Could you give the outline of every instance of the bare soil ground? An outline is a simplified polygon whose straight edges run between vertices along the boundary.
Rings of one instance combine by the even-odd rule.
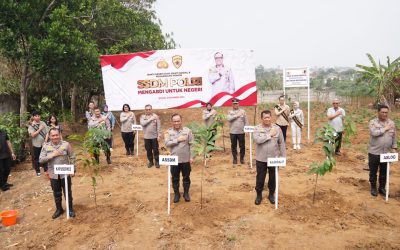
[[[201,160],[192,165],[191,203],[182,201],[171,205],[171,215],[167,217],[167,171],[165,166],[159,169],[146,167],[146,159],[141,136],[139,157],[126,157],[119,131],[114,131],[113,165],[107,166],[103,155],[101,159],[103,181],[99,182],[97,190],[97,209],[94,202],[92,189],[89,179],[80,180],[84,173],[80,172],[73,179],[73,195],[76,218],[67,221],[64,214],[61,219],[51,220],[55,208],[50,185],[45,176],[36,177],[29,161],[13,168],[9,182],[14,184],[10,191],[0,193],[0,210],[17,209],[19,213],[17,225],[9,227],[0,227],[0,249],[264,249],[268,248],[283,249],[367,249],[400,249],[400,172],[398,163],[392,165],[389,202],[385,202],[382,196],[372,197],[369,192],[368,171],[363,170],[367,165],[367,147],[369,138],[366,121],[375,115],[374,111],[345,107],[348,114],[353,113],[357,122],[358,134],[351,143],[343,148],[343,155],[337,157],[337,165],[332,172],[319,179],[315,205],[312,201],[315,176],[307,174],[309,163],[322,160],[321,145],[306,142],[306,130],[303,130],[303,147],[301,151],[291,150],[290,131],[288,135],[288,163],[286,168],[280,170],[279,209],[275,210],[265,197],[260,206],[254,205],[255,193],[255,169],[246,164],[233,167],[231,163],[229,138],[225,136],[226,151],[214,152],[205,173],[203,183],[203,207],[200,206]],[[311,119],[312,139],[316,129],[325,121],[325,105],[314,105]],[[184,123],[201,120],[201,109],[178,110],[184,117]],[[168,128],[170,115],[177,110],[159,111],[164,129]],[[250,121],[253,122],[254,108],[246,108]],[[246,137],[246,160],[249,161],[248,137]],[[227,108],[220,108],[219,112],[227,113]],[[391,117],[400,117],[396,111]],[[217,141],[222,147],[222,137]],[[226,127],[224,135],[229,135]],[[80,132],[85,131],[82,125]]]

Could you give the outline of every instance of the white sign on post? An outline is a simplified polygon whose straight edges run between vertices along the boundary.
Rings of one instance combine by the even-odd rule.
[[[159,164],[162,165],[178,165],[178,156],[164,155],[160,155],[159,158]]]
[[[310,140],[310,85],[309,68],[307,67],[299,67],[295,68],[284,68],[283,73],[283,91],[285,96],[285,88],[306,87],[307,87],[308,91],[308,102],[307,109],[308,107],[307,124],[307,135],[308,143]]]
[[[244,126],[244,132],[247,133],[253,133],[255,130],[255,126]]]
[[[385,154],[381,154],[380,157],[380,162],[384,163],[385,162],[394,162],[398,161],[398,153],[387,153]]]
[[[384,154],[381,154],[380,157],[380,162],[383,163],[387,163],[386,183],[386,195],[385,199],[386,203],[388,201],[389,193],[389,182],[390,166],[390,162],[397,162],[398,160],[398,153],[388,153]]]
[[[159,164],[168,166],[167,171],[169,172],[167,173],[168,179],[168,198],[167,196],[168,201],[167,210],[167,214],[170,215],[170,200],[171,176],[171,165],[178,165],[178,156],[164,155],[160,155],[159,158]]]
[[[268,167],[285,167],[286,165],[286,158],[282,157],[278,158],[268,158]]]
[[[276,185],[275,194],[275,209],[278,209],[278,200],[279,182],[279,175],[278,168],[286,166],[286,158],[282,157],[278,157],[280,158],[268,158],[267,161],[268,167],[275,167],[275,183],[276,181],[275,187]]]
[[[253,145],[252,140],[252,134],[255,130],[255,126],[244,126],[244,132],[246,133],[250,133],[249,138],[250,136],[249,144],[250,144],[249,148],[250,146],[250,164],[251,168],[253,167],[252,162],[252,143]]]
[[[137,131],[136,138],[136,151],[137,151],[136,155],[138,156],[139,146],[139,131],[142,131],[143,129],[144,128],[140,125],[134,124],[132,126],[132,130]]]
[[[54,165],[54,173],[60,175],[64,175],[65,191],[66,206],[67,214],[67,219],[69,219],[70,218],[69,213],[69,201],[68,196],[69,198],[68,187],[68,175],[73,174],[74,174],[74,165],[69,165],[63,164],[65,165]]]
[[[132,130],[137,131],[142,131],[143,129],[144,128],[140,125],[134,124],[132,126]]]
[[[309,82],[308,79],[308,70],[305,66],[304,68],[286,68],[284,77],[285,85],[286,88],[297,87],[308,87]]]

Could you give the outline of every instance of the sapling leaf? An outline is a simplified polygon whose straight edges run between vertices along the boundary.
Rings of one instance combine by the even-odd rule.
[[[324,176],[327,172],[331,172],[336,164],[336,160],[332,157],[335,150],[335,146],[337,134],[333,127],[327,124],[322,127],[323,128],[317,129],[316,136],[314,141],[317,142],[323,143],[322,150],[325,155],[325,160],[320,164],[314,162],[310,164],[308,174],[316,174],[316,180],[314,186],[313,203],[315,199],[315,195],[317,184],[318,176]]]

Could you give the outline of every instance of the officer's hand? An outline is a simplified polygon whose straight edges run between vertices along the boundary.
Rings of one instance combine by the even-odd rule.
[[[390,130],[393,126],[392,124],[389,124],[385,126],[384,129],[386,131]]]
[[[194,159],[192,158],[190,158],[190,163],[191,165],[194,161]]]
[[[16,161],[14,160],[16,160],[16,156],[13,152],[12,155],[12,160]]]
[[[50,180],[50,177],[47,171],[44,173],[46,177]]]
[[[60,150],[56,150],[51,154],[51,158],[52,158],[62,155],[62,152],[58,151]]]
[[[178,137],[178,142],[182,142],[186,140],[187,138],[187,136],[183,135],[182,135]]]
[[[272,137],[276,136],[278,132],[277,131],[275,128],[271,128],[270,132],[270,136]]]
[[[392,148],[391,151],[391,153],[396,153],[397,151],[397,149],[396,148]]]

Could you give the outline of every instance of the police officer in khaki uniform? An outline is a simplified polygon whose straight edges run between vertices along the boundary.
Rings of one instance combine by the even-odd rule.
[[[217,116],[217,111],[214,109],[213,108],[211,103],[209,101],[206,105],[206,109],[204,110],[203,111],[202,118],[206,126],[207,127],[209,128],[213,123],[214,125],[216,114]],[[210,141],[209,145],[213,147],[215,146],[215,139],[212,141]],[[216,135],[217,131],[215,128],[211,130],[213,136]]]
[[[370,173],[369,175],[369,179],[371,186],[371,196],[378,196],[378,192],[386,197],[386,181],[387,163],[380,163],[380,154],[395,152],[397,148],[396,130],[394,122],[388,118],[389,108],[385,105],[381,105],[378,109],[378,117],[371,120],[369,124],[370,136],[370,142],[368,154],[369,166]],[[379,187],[378,191],[376,185],[378,168],[379,170]]]
[[[152,112],[152,106],[149,104],[145,106],[145,114],[141,115],[140,120],[140,124],[143,128],[145,148],[147,153],[148,163],[148,168],[154,166],[153,158],[155,160],[155,164],[156,168],[160,168],[159,161],[159,146],[158,141],[161,137],[161,127],[160,120],[157,114]]]
[[[211,103],[209,101],[206,105],[206,109],[204,110],[203,111],[202,118],[206,126],[208,127],[213,124],[215,120],[215,116],[217,115],[217,111],[214,109],[213,108]]]
[[[193,153],[191,150],[191,145],[194,139],[192,133],[190,129],[186,127],[182,127],[182,117],[178,114],[173,114],[171,118],[172,124],[172,128],[168,129],[165,135],[165,146],[170,149],[171,155],[178,156],[178,166],[171,166],[172,184],[175,196],[174,197],[174,204],[180,201],[179,184],[180,172],[182,172],[182,179],[184,191],[183,196],[186,202],[190,201],[189,191],[191,180],[190,182],[191,163],[193,163]]]
[[[230,126],[230,130],[231,148],[233,159],[233,164],[237,164],[237,142],[239,142],[240,154],[240,163],[244,165],[245,147],[245,139],[244,126],[248,126],[248,121],[247,116],[244,110],[239,108],[239,100],[233,97],[232,102],[233,109],[229,111],[227,118]]]
[[[70,164],[74,164],[75,156],[69,143],[61,140],[60,134],[59,130],[55,128],[51,128],[49,132],[50,142],[44,144],[42,149],[40,155],[39,159],[40,163],[48,163],[48,168],[45,174],[50,180],[51,185],[56,206],[56,210],[52,217],[54,219],[55,219],[62,215],[64,211],[62,207],[62,192],[64,192],[64,196],[66,195],[65,184],[65,179],[64,175],[58,175],[54,174],[54,165]],[[68,176],[68,191],[69,213],[69,217],[75,217],[75,213],[73,209],[72,198],[72,192],[71,187],[72,185],[70,176]]]
[[[88,124],[88,128],[90,129],[95,128],[110,131],[111,133],[111,126],[110,121],[106,116],[102,115],[100,110],[97,106],[94,109],[94,115],[89,119]],[[111,152],[109,146],[104,152],[106,156],[106,158],[107,164],[111,164]],[[111,137],[109,138],[105,138],[106,143],[111,146]],[[94,154],[95,158],[97,162],[98,164],[99,162],[99,154]]]
[[[34,111],[32,114],[32,121],[29,126],[28,128],[28,132],[29,134],[32,138],[32,147],[33,151],[32,158],[34,169],[35,167],[36,174],[39,178],[41,176],[39,158],[43,143],[45,142],[46,135],[48,132],[48,128],[47,126],[41,119],[40,113],[38,111]],[[43,166],[44,171],[46,171],[47,167],[45,163]]]
[[[268,199],[273,205],[275,202],[274,196],[275,188],[275,169],[272,167],[268,167],[268,158],[282,157],[286,157],[286,152],[283,134],[279,126],[272,124],[271,119],[271,112],[268,110],[264,110],[261,114],[262,123],[256,127],[253,136],[254,140],[256,144],[256,166],[257,170],[256,181],[256,187],[255,187],[257,194],[255,202],[256,206],[260,204],[262,200],[262,192],[264,188],[265,180],[268,171],[269,177],[268,184],[269,194]]]

